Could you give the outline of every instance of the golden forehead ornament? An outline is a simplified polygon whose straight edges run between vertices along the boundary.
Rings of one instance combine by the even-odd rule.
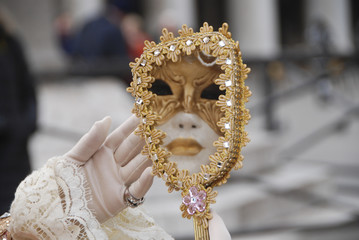
[[[183,217],[189,218],[193,217],[195,226],[196,238],[207,236],[208,220],[212,218],[209,205],[215,203],[216,192],[213,187],[226,183],[232,169],[238,169],[242,167],[242,159],[241,150],[249,140],[244,127],[250,118],[249,110],[244,107],[251,93],[245,84],[245,80],[250,70],[242,61],[239,43],[232,39],[226,22],[218,31],[213,31],[213,27],[205,23],[196,34],[184,24],[178,32],[179,36],[175,38],[173,33],[164,28],[159,43],[146,41],[142,56],[130,64],[133,77],[131,85],[127,90],[135,99],[133,112],[141,121],[137,129],[136,133],[146,140],[146,144],[142,152],[153,160],[153,174],[163,179],[168,187],[168,191],[182,191],[182,202],[180,207]],[[187,169],[178,169],[176,162],[171,161],[171,152],[164,147],[163,143],[166,133],[155,127],[170,119],[177,111],[181,111],[198,114],[219,136],[213,144],[218,151],[209,156],[209,164],[201,166],[199,172],[190,174]],[[203,73],[204,79],[211,79],[201,81],[202,77],[195,76],[193,81],[187,84],[173,72],[185,65],[185,61],[193,62],[194,59],[209,70]],[[168,83],[174,91],[172,96],[162,96],[150,91],[158,78]],[[212,83],[222,92],[217,99],[203,99],[196,91],[202,90]],[[195,75],[202,70],[196,68],[189,70],[189,75]]]

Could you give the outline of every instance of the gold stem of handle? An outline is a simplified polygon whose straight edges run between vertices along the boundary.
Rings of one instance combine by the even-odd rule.
[[[202,224],[199,224],[198,220],[195,218],[193,218],[194,227],[195,239],[196,240],[210,240],[209,236],[209,232],[207,227],[206,229]]]

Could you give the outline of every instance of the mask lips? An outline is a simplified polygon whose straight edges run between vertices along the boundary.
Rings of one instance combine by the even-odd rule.
[[[189,156],[194,156],[198,154],[203,148],[195,139],[191,138],[176,138],[167,145],[166,146],[169,151],[174,155]]]

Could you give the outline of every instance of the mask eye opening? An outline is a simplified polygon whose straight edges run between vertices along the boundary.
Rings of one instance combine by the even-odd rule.
[[[219,96],[221,95],[225,95],[225,91],[224,90],[220,90],[218,85],[217,85],[213,83],[204,89],[203,90],[201,94],[201,98],[206,99],[214,100],[218,100]]]
[[[160,79],[155,79],[155,80],[152,84],[151,88],[147,89],[149,90],[153,93],[160,96],[173,95],[173,93],[170,87],[164,80]]]

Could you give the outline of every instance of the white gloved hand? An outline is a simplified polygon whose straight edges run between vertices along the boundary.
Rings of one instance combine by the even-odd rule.
[[[214,217],[210,220],[209,221],[209,230],[210,240],[231,240],[231,237],[229,232],[222,219],[216,212],[212,211],[212,216]]]
[[[86,176],[86,180],[91,190],[89,208],[93,210],[97,220],[101,223],[114,216],[127,207],[124,197],[126,188],[129,187],[129,192],[136,198],[141,199],[152,185],[153,177],[151,174],[151,168],[152,162],[145,156],[141,155],[141,150],[145,142],[133,133],[139,122],[135,116],[132,116],[119,127],[107,136],[111,123],[111,117],[106,117],[100,121],[96,122],[93,126],[65,156],[69,160],[75,162],[83,167]]]

